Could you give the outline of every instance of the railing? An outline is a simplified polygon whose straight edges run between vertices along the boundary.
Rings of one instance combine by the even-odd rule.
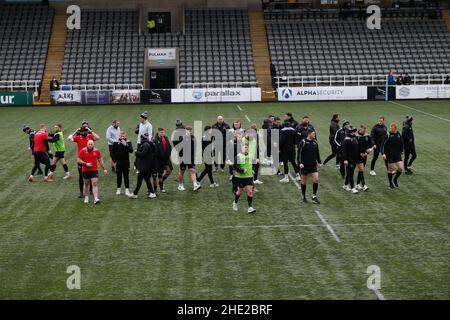
[[[336,86],[382,86],[386,84],[387,75],[332,75],[328,76],[285,76],[275,77],[277,85],[277,87],[303,87]],[[411,84],[416,85],[423,84],[427,85],[436,84],[443,84],[447,76],[446,74],[411,74]],[[396,79],[398,75],[394,75],[394,79]]]
[[[256,82],[198,82],[196,83],[180,83],[178,87],[179,88],[181,89],[186,88],[228,88],[249,87],[257,87],[258,83]]]
[[[33,91],[36,97],[38,94],[39,88],[41,81],[39,80],[20,80],[16,81],[0,81],[0,91]]]
[[[98,91],[105,90],[134,90],[132,89],[141,90],[145,87],[141,84],[74,84],[70,85],[64,84],[60,86],[61,90],[100,90]]]

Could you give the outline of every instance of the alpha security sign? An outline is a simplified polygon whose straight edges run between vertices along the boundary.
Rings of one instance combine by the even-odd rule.
[[[278,101],[308,101],[331,100],[367,100],[367,87],[363,86],[347,86],[343,87],[294,87],[278,88]]]
[[[176,58],[176,49],[174,48],[151,48],[149,49],[148,50],[148,60],[175,60]]]
[[[176,89],[172,90],[172,102],[233,102],[256,101],[261,101],[261,88],[208,88],[210,89],[202,88],[196,89]]]
[[[428,98],[433,99],[450,99],[450,85],[409,85],[407,86],[396,86],[396,99],[426,99]]]

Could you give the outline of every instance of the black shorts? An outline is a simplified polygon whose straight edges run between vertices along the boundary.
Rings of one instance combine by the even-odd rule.
[[[171,170],[173,170],[173,166],[171,161],[169,160],[171,159],[161,159],[163,160],[158,159],[156,162],[156,172],[159,174],[163,174],[167,166]]]
[[[367,159],[367,157],[365,157],[359,156],[357,160],[357,164],[362,164],[366,165]]]
[[[99,176],[99,175],[98,171],[87,171],[82,173],[83,179],[89,179],[98,178]]]
[[[303,175],[307,175],[318,172],[317,167],[317,165],[307,165],[302,169],[301,170],[301,174]]]
[[[401,154],[396,154],[394,155],[390,155],[386,157],[387,162],[390,164],[396,163],[402,161],[403,161]]]
[[[56,151],[55,154],[54,158],[55,157],[57,159],[64,159],[64,156],[65,152],[63,151]]]
[[[236,184],[238,187],[239,188],[243,188],[247,186],[253,186],[253,178],[240,178],[236,177],[235,180]]]
[[[190,169],[194,169],[196,168],[195,164],[186,164],[182,162],[180,165],[180,169],[184,171],[185,169],[186,171],[186,168]]]
[[[39,151],[34,153],[35,163],[41,163],[46,165],[50,165],[50,162],[48,153],[45,151]]]

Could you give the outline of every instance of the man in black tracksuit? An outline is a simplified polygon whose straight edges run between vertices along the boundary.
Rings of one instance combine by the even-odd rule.
[[[343,187],[345,191],[350,191],[353,193],[358,193],[355,187],[354,180],[354,173],[359,156],[359,148],[358,141],[356,135],[357,129],[350,126],[349,131],[349,135],[344,140],[342,144],[342,156],[346,174],[345,179],[345,183]]]
[[[327,165],[325,164],[336,156],[336,168],[339,168],[339,160],[337,156],[338,147],[335,143],[334,140],[336,133],[339,129],[339,124],[340,118],[338,114],[334,114],[331,120],[329,130],[329,143],[331,147],[331,154],[327,157],[323,163],[323,165]]]
[[[292,125],[293,123],[286,119],[280,131],[280,158],[283,163],[284,167],[284,178],[279,181],[285,183],[289,182],[289,175],[288,177],[289,170],[288,166],[289,162],[291,162],[298,180],[300,176],[299,173],[299,169],[296,162],[296,152],[295,148],[298,143],[298,135],[296,129]]]
[[[35,167],[36,163],[34,157],[34,137],[36,132],[28,126],[27,125],[23,125],[23,129],[22,127],[23,132],[29,135],[29,149],[31,153],[32,158],[33,168]],[[37,168],[38,175],[42,175],[43,173],[41,168],[39,164],[38,163]]]
[[[267,119],[264,120],[262,127],[263,130],[264,128],[264,137],[266,145],[266,151],[265,156],[268,160],[271,156],[271,146],[272,142],[271,137],[271,131],[273,128],[273,123],[275,118],[273,115],[269,115]]]
[[[404,149],[403,140],[401,134],[397,130],[397,125],[395,122],[390,125],[390,131],[387,135],[381,151],[385,160],[388,165],[387,169],[388,173],[389,186],[391,190],[398,188],[398,179],[402,173],[404,169],[404,164],[402,160],[402,154]],[[397,169],[394,177],[393,173],[396,165]]]
[[[371,137],[366,133],[367,126],[361,125],[357,135],[358,144],[359,148],[359,155],[357,163],[358,167],[357,183],[356,187],[364,191],[369,190],[365,182],[364,173],[368,155],[372,150],[373,145]]]
[[[302,189],[303,202],[307,203],[306,196],[306,187],[308,176],[311,175],[313,180],[313,194],[312,201],[317,204],[320,203],[317,197],[319,174],[317,168],[317,164],[321,164],[321,161],[318,144],[316,140],[315,132],[313,129],[309,129],[306,134],[306,138],[301,141],[299,146],[298,155],[298,161],[302,174],[301,191]]]
[[[158,128],[158,131],[153,140],[154,145],[156,150],[155,159],[155,172],[156,172],[153,176],[153,180],[156,192],[157,185],[159,185],[161,193],[165,193],[166,191],[164,187],[164,181],[169,177],[173,170],[173,166],[170,158],[172,149],[169,138],[165,136],[165,132],[164,128]]]
[[[412,125],[413,119],[411,116],[407,116],[403,124],[402,133],[403,142],[404,146],[405,153],[404,160],[404,165],[406,166],[405,173],[406,175],[410,175],[413,173],[411,169],[412,164],[417,156],[415,148],[414,135]],[[411,160],[410,158],[411,155]]]
[[[380,116],[378,119],[378,123],[374,126],[373,127],[371,131],[371,135],[373,146],[373,158],[371,164],[371,169],[370,173],[371,177],[376,175],[375,169],[375,165],[381,151],[381,148],[385,140],[387,133],[387,128],[385,125],[385,120],[384,116]],[[385,164],[387,168],[387,163],[385,163]]]
[[[153,172],[155,149],[153,142],[149,141],[149,137],[147,133],[141,136],[141,142],[138,148],[135,153],[136,157],[136,166],[137,170],[139,170],[137,183],[136,187],[134,191],[129,197],[133,199],[137,198],[138,193],[141,187],[143,181],[145,181],[149,192],[149,198],[155,198],[156,196],[152,184],[150,180],[151,173]]]
[[[226,144],[227,138],[226,140],[227,131],[231,128],[228,124],[224,122],[224,120],[223,116],[218,116],[217,119],[216,123],[212,125],[212,128],[215,129],[219,130],[222,134],[223,138],[222,143],[223,141],[223,146],[215,146],[214,148],[216,152],[217,157],[220,153],[221,155],[221,162],[220,166],[222,173],[224,170],[226,158],[226,148],[227,142]],[[218,166],[217,162],[216,164],[215,162],[215,169],[217,170]]]
[[[117,186],[117,190],[116,194],[120,195],[121,192],[122,178],[123,177],[125,188],[125,192],[126,196],[130,196],[131,194],[129,191],[129,178],[130,162],[129,155],[133,153],[133,149],[131,141],[127,139],[124,131],[121,131],[119,137],[119,141],[113,143],[111,151],[111,157],[115,160],[116,166]]]
[[[348,134],[348,129],[350,125],[349,121],[345,120],[344,119],[342,126],[342,128],[337,131],[334,138],[334,144],[336,145],[337,151],[337,160],[339,164],[339,167],[341,175],[344,180],[345,177],[345,168],[344,161],[342,157],[342,144],[345,138]]]
[[[214,152],[212,146],[212,130],[211,126],[206,126],[204,129],[204,134],[202,137],[202,153],[204,166],[205,166],[198,179],[199,183],[207,174],[210,182],[210,187],[218,187],[219,185],[214,181],[213,174],[213,166]]]

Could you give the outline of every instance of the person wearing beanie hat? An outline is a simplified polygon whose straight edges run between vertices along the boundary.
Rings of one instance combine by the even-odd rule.
[[[413,117],[408,115],[407,115],[403,124],[402,133],[402,137],[405,151],[404,160],[404,165],[406,166],[405,173],[407,175],[412,175],[411,167],[417,156],[415,148],[413,128],[412,127]]]
[[[358,141],[356,137],[357,129],[349,126],[348,131],[349,135],[343,140],[342,145],[342,159],[345,166],[345,182],[343,187],[345,191],[349,191],[354,194],[358,193],[358,191],[355,187],[354,178],[354,173],[356,166],[357,161],[359,157],[359,148]]]
[[[334,114],[331,120],[329,130],[329,143],[331,147],[331,154],[327,157],[323,163],[325,166],[327,162],[336,157],[336,169],[339,169],[340,165],[339,164],[339,160],[337,156],[338,146],[335,144],[334,139],[336,133],[339,129],[339,124],[340,118],[339,114]]]
[[[33,148],[34,150],[34,137],[36,133],[36,132],[27,125],[23,124],[22,130],[24,133],[29,135],[29,149],[31,153],[31,158],[33,166],[34,169],[36,165],[37,175],[42,175],[43,173],[42,168],[41,170],[40,164],[36,164],[34,153]],[[28,179],[29,182],[34,182],[36,181],[31,174]]]
[[[342,144],[345,138],[348,134],[348,129],[350,125],[349,121],[344,119],[343,121],[342,128],[337,131],[334,138],[334,143],[336,144],[337,148],[337,159],[339,163],[339,167],[340,173],[343,179],[345,178],[345,167],[342,156]]]
[[[371,163],[371,170],[369,174],[372,176],[376,176],[375,167],[376,162],[378,158],[383,144],[387,135],[387,128],[385,125],[385,120],[384,116],[380,116],[378,119],[378,124],[374,125],[371,131],[371,135],[373,146],[373,157]],[[387,163],[385,163],[386,167],[387,169]]]

